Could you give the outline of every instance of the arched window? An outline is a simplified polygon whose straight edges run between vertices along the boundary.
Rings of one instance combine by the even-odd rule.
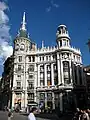
[[[64,77],[63,75],[64,79],[64,83],[66,84],[69,84],[70,82],[70,75],[69,62],[65,61],[63,63],[63,73]]]

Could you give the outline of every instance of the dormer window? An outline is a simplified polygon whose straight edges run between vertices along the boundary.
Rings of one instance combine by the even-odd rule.
[[[15,50],[18,51],[19,49],[19,44],[16,44],[15,46]]]
[[[23,44],[21,44],[20,50],[24,50],[25,49],[25,45]]]

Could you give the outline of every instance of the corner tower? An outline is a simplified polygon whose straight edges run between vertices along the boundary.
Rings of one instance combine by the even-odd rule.
[[[30,43],[29,36],[27,32],[26,25],[26,20],[25,22],[26,16],[25,18],[25,13],[24,11],[23,18],[20,29],[18,32],[18,33],[14,41],[14,50],[16,54],[17,52],[21,54],[22,53],[27,52],[30,48],[31,43],[30,45]]]
[[[56,36],[56,40],[59,48],[62,47],[67,47],[68,46],[69,48],[70,44],[70,39],[67,28],[65,25],[59,25],[57,29]]]
[[[27,93],[26,88],[27,90],[26,85],[27,85],[26,78],[26,57],[27,53],[30,49],[31,45],[31,42],[28,35],[26,27],[25,14],[25,13],[24,11],[23,18],[20,29],[17,36],[16,37],[14,41],[14,54],[13,52],[14,60],[14,66],[13,70],[14,68],[13,77],[13,85],[12,90],[13,88],[12,99],[12,107],[15,107],[17,104],[20,108],[25,108],[27,104]]]

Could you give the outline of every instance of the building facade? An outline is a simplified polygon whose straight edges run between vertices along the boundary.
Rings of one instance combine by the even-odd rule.
[[[86,66],[84,68],[85,77],[86,81],[87,93],[87,101],[88,99],[87,104],[87,105],[90,110],[90,65]]]
[[[41,48],[37,48],[37,45],[29,38],[26,27],[25,14],[25,12],[23,16],[23,21],[21,25],[21,27],[14,41],[14,50],[13,54],[14,62],[13,77],[12,98],[12,107],[17,107],[18,105],[20,109],[23,109],[29,106],[30,107],[31,106],[38,105],[39,108],[43,109],[51,108],[49,109],[54,109],[59,108],[61,112],[62,111],[68,110],[72,110],[72,105],[74,105],[74,107],[78,107],[77,96],[76,91],[77,87],[84,90],[86,84],[84,79],[83,78],[83,68],[81,54],[80,50],[75,48],[71,47],[70,43],[71,38],[70,37],[66,26],[64,25],[59,25],[57,29],[56,36],[56,40],[57,46],[49,47],[45,47],[43,43]]]
[[[13,56],[9,56],[11,57],[8,57],[6,61],[4,63],[4,70],[2,74],[2,78],[0,82],[0,100],[1,104],[0,105],[0,109],[4,109],[5,107],[6,106],[10,108],[11,108],[12,104],[12,92],[13,78]]]

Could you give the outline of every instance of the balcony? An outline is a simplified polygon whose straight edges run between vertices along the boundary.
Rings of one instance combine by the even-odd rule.
[[[14,86],[13,91],[18,92],[22,92],[23,90],[23,88],[19,86],[16,87],[15,88]]]
[[[15,71],[17,73],[24,73],[24,69],[20,69],[16,68]]]
[[[27,92],[34,93],[34,87],[30,88],[32,87],[27,87]]]

